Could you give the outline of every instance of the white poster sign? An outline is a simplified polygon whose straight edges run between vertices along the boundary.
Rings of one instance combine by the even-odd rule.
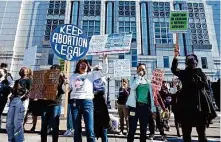
[[[23,62],[24,66],[29,68],[33,70],[37,70],[39,68],[34,64],[36,64],[37,52],[37,46],[32,46],[34,47],[30,47],[26,49],[25,48]]]
[[[115,60],[113,61],[114,67],[114,77],[127,77],[131,76],[130,65],[131,63],[129,59],[118,59],[120,60]]]
[[[124,53],[128,53],[130,50],[131,43],[132,37],[132,33],[122,33],[120,34],[99,35],[93,35],[91,39],[89,44],[89,48],[88,55],[92,55],[109,54]]]

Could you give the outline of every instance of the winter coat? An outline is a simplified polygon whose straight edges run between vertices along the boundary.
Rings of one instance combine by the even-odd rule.
[[[182,124],[190,124],[193,126],[200,122],[200,123],[209,124],[210,120],[214,119],[217,116],[211,100],[209,96],[209,88],[206,76],[205,75],[200,68],[197,68],[193,70],[191,70],[187,68],[185,70],[181,70],[177,68],[178,64],[178,59],[174,58],[171,69],[174,75],[178,76],[182,83],[182,88],[180,92],[179,96],[177,99],[177,112],[178,122]]]

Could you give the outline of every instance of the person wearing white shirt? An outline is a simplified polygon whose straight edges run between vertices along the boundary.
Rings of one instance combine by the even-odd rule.
[[[87,60],[83,59],[79,60],[76,66],[76,69],[74,73],[70,78],[70,81],[69,81],[71,93],[70,95],[71,111],[73,119],[74,125],[74,141],[78,142],[82,142],[82,135],[81,118],[83,114],[86,131],[87,141],[90,142],[95,142],[94,125],[94,110],[93,97],[94,99],[93,83],[96,79],[101,77],[105,75],[108,71],[108,66],[107,57],[108,56],[104,55],[103,62],[103,70],[99,71],[92,71],[90,66]]]

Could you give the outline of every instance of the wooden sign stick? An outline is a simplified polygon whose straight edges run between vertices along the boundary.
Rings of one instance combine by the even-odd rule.
[[[64,117],[67,118],[67,114],[68,104],[68,98],[69,88],[69,84],[65,84],[65,100],[64,113]],[[70,73],[70,63],[71,65],[70,61],[65,61],[65,66],[64,67],[65,71],[64,69],[66,77],[68,77],[69,79]]]

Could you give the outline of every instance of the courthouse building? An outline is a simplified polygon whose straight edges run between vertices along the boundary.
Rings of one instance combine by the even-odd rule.
[[[189,30],[185,33],[179,33],[179,40],[180,52],[179,67],[183,69],[186,55],[193,53],[197,55],[199,59],[199,65],[209,77],[211,81],[215,81],[219,78],[220,60],[220,1],[190,0],[177,0],[172,1],[166,0],[155,0],[151,1],[143,0],[131,0],[127,1],[119,0],[92,0],[88,1],[84,0],[50,1],[29,1],[25,0],[15,1],[8,0],[4,1],[0,1],[0,62],[7,62],[10,66],[10,71],[16,79],[19,69],[23,64],[24,50],[28,48],[37,48],[37,52],[33,58],[36,62],[31,66],[35,69],[44,68],[48,68],[48,66],[58,62],[57,56],[53,54],[49,43],[51,31],[59,24],[69,23],[74,24],[82,28],[87,35],[89,39],[94,35],[99,35],[115,33],[132,32],[133,35],[130,53],[109,55],[109,88],[110,100],[114,102],[120,83],[120,78],[113,78],[113,59],[131,59],[131,79],[134,78],[136,67],[138,63],[145,63],[147,66],[147,76],[150,80],[153,70],[158,67],[165,70],[165,80],[170,82],[174,77],[170,70],[174,52],[173,47],[176,38],[174,34],[169,32],[169,19],[170,11],[177,10],[185,10],[189,12]],[[87,56],[87,58],[92,65],[96,64],[102,59],[97,56]],[[73,62],[71,67],[73,72],[75,62]]]

